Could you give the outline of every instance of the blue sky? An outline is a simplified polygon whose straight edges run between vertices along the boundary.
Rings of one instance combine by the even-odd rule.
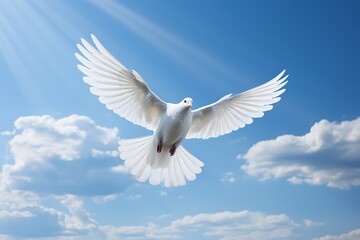
[[[360,239],[360,107],[359,82],[360,72],[360,3],[356,1],[177,1],[113,1],[40,1],[0,0],[0,110],[0,239],[227,239]],[[185,97],[192,97],[194,109],[213,102],[226,94],[241,92],[269,80],[285,69],[290,77],[281,101],[261,119],[256,119],[251,125],[230,134],[211,140],[186,140],[183,145],[204,163],[203,172],[192,182],[183,187],[169,188],[136,182],[123,166],[117,152],[118,139],[144,136],[151,133],[126,121],[105,108],[89,90],[76,66],[78,63],[74,55],[81,38],[89,40],[92,32],[106,48],[126,66],[139,72],[154,92],[167,102],[178,102]]]

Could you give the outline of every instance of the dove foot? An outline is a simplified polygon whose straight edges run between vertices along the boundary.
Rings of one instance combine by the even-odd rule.
[[[157,153],[160,153],[162,149],[162,143],[160,140],[157,145]]]
[[[171,157],[172,156],[173,156],[176,150],[176,145],[173,145],[170,150],[169,152]]]

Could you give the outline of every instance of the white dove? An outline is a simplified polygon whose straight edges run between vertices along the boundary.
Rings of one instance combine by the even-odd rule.
[[[279,96],[286,90],[281,88],[287,83],[284,70],[273,79],[259,86],[245,92],[234,95],[230,94],[223,97],[214,103],[192,111],[192,98],[187,98],[176,104],[166,103],[153,93],[139,74],[135,70],[130,71],[108,52],[95,36],[91,36],[96,48],[81,38],[82,45],[77,45],[82,55],[75,53],[76,58],[84,65],[78,65],[79,70],[86,75],[83,79],[90,87],[90,92],[100,97],[99,101],[107,106],[106,107],[127,120],[153,131],[154,135],[119,141],[120,158],[125,161],[125,165],[138,181],[144,182],[148,180],[151,184],[156,185],[163,182],[166,187],[185,185],[187,180],[194,180],[197,174],[201,173],[201,168],[204,164],[181,146],[182,141],[186,138],[198,138],[205,139],[215,137],[229,133],[252,123],[254,118],[259,118],[263,116],[264,112],[272,109],[272,105],[280,100]]]

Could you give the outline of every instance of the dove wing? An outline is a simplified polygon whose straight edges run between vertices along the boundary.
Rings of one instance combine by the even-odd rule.
[[[75,53],[76,58],[83,64],[78,66],[79,70],[86,75],[83,79],[86,83],[90,85],[90,92],[98,96],[101,103],[105,104],[107,108],[111,110],[120,116],[136,124],[151,130],[155,131],[161,117],[166,110],[166,103],[153,93],[139,74],[133,70],[131,72],[125,67],[114,57],[109,53],[94,35],[90,35],[96,47],[96,48],[83,39],[81,39],[82,45],[78,43],[78,48],[82,54]]]
[[[193,111],[193,118],[192,125],[186,137],[187,138],[200,138],[205,139],[215,137],[229,133],[243,127],[247,124],[251,124],[253,122],[253,118],[259,118],[263,116],[265,111],[271,110],[273,106],[272,105],[280,100],[280,95],[286,90],[281,88],[287,83],[286,79],[289,75],[283,76],[286,70],[284,70],[275,78],[259,86],[239,94],[233,95],[229,94],[212,104],[200,108]]]

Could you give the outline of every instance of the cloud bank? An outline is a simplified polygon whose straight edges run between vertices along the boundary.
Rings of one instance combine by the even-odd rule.
[[[356,240],[360,239],[360,228],[340,235],[339,236],[329,235],[324,236],[319,238],[313,239],[316,240]]]
[[[170,224],[161,226],[153,223],[148,223],[147,225],[127,226],[118,227],[108,226],[103,226],[102,230],[107,233],[107,238],[112,239],[185,239],[189,236],[194,237],[199,235],[198,239],[216,238],[224,240],[259,239],[287,239],[293,235],[293,229],[297,226],[286,214],[270,215],[260,212],[254,212],[245,210],[236,212],[228,211],[213,213],[202,213],[183,217],[172,221]]]
[[[63,206],[59,208],[54,208],[48,207],[43,203],[44,199],[33,193],[21,191],[2,191],[0,195],[0,237],[3,236],[7,239],[23,239],[34,238],[57,239],[61,238],[77,240],[80,239],[120,239],[124,240],[137,239],[195,239],[206,239],[213,238],[225,240],[258,239],[289,239],[289,237],[294,236],[294,229],[301,227],[303,225],[294,223],[286,214],[277,214],[273,215],[264,213],[245,210],[243,211],[229,211],[210,213],[202,213],[183,217],[170,221],[165,221],[159,217],[160,224],[149,222],[143,225],[125,225],[121,226],[105,225],[96,222],[86,208],[84,202],[81,197],[70,195],[64,195],[56,197],[56,201]]]
[[[20,239],[36,239],[40,238],[51,239],[59,239],[59,237],[68,237],[71,239],[102,239],[103,234],[98,229],[97,223],[93,220],[85,208],[83,202],[80,198],[73,195],[68,195],[58,196],[56,199],[60,205],[59,209],[46,206],[43,202],[50,199],[41,197],[31,192],[20,191],[16,190],[6,191],[0,190],[0,239]],[[76,238],[70,238],[70,237],[76,236]]]
[[[96,125],[94,121],[84,116],[72,115],[58,120],[48,116],[35,116],[21,117],[15,121],[16,133],[9,143],[10,150],[14,162],[3,165],[0,175],[0,186],[4,189],[15,189],[40,193],[61,195],[68,194],[91,196],[108,195],[120,192],[129,186],[131,180],[125,171],[117,171],[122,161],[117,157],[118,129],[114,128],[107,128]]]
[[[78,239],[103,239],[103,233],[98,229],[98,225],[84,206],[82,197],[90,197],[99,201],[110,201],[116,198],[116,194],[121,192],[132,184],[132,179],[124,168],[116,150],[118,146],[118,129],[99,126],[89,117],[76,115],[72,115],[57,120],[50,116],[28,116],[19,118],[14,122],[15,129],[5,136],[13,136],[8,143],[9,157],[0,170],[0,236],[15,238],[49,238],[63,236],[78,236]],[[55,202],[56,209],[48,206],[47,202]]]
[[[360,185],[360,117],[352,121],[344,121],[340,123],[332,122],[325,120],[315,123],[307,134],[300,136],[286,135],[280,136],[273,140],[263,141],[253,145],[242,158],[247,162],[240,167],[249,175],[257,177],[261,180],[267,180],[277,178],[286,178],[290,183],[297,184],[306,183],[312,185],[325,185],[332,188],[347,189],[351,187]]]

